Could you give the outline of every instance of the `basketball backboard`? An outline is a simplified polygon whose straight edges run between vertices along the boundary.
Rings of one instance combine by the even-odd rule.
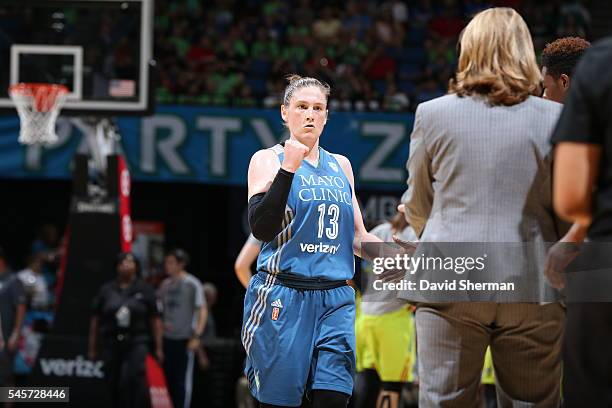
[[[152,91],[150,87],[152,68],[153,0],[1,0],[0,5],[0,109],[14,109],[14,105],[8,94],[8,87],[16,83],[25,82],[62,84],[70,89],[61,115],[142,115],[152,111]]]

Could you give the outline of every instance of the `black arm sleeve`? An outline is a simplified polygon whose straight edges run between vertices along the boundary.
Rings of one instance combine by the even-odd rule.
[[[248,208],[248,214],[249,224],[253,235],[258,239],[264,242],[269,242],[280,232],[286,205],[294,174],[281,168],[278,172],[269,189],[266,193],[256,194],[250,198]]]

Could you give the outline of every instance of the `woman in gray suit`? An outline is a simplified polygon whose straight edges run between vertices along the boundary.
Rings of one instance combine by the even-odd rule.
[[[561,104],[539,98],[541,75],[537,65],[531,37],[524,20],[511,8],[492,8],[477,14],[464,30],[460,39],[460,53],[457,72],[449,87],[449,94],[418,105],[410,146],[408,190],[403,199],[407,219],[423,242],[536,243],[542,248],[541,259],[545,256],[545,243],[558,240],[559,234],[551,203],[551,153],[548,140],[561,109]],[[486,348],[491,346],[500,406],[554,407],[559,405],[561,372],[560,349],[563,330],[564,312],[560,304],[473,302],[435,303],[421,301],[417,306],[416,319],[419,362],[420,407],[475,407]],[[496,281],[507,281],[521,275],[521,262],[516,259],[506,259],[514,269],[506,278],[497,276]]]

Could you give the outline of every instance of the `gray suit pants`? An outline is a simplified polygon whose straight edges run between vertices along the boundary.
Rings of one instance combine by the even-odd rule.
[[[493,360],[500,408],[545,407],[558,407],[560,403],[560,390],[562,370],[561,352],[565,315],[563,307],[557,303],[544,305],[521,303],[498,304],[494,303],[419,303],[417,307],[416,316],[419,382],[420,386],[419,407],[424,408],[452,407],[463,408],[478,407],[477,396],[486,349],[490,344]]]

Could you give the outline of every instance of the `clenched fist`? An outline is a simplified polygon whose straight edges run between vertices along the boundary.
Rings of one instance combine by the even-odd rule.
[[[290,172],[295,173],[300,166],[305,156],[309,153],[310,149],[306,146],[298,141],[289,139],[285,142],[284,147],[284,159],[281,167],[285,170]]]

